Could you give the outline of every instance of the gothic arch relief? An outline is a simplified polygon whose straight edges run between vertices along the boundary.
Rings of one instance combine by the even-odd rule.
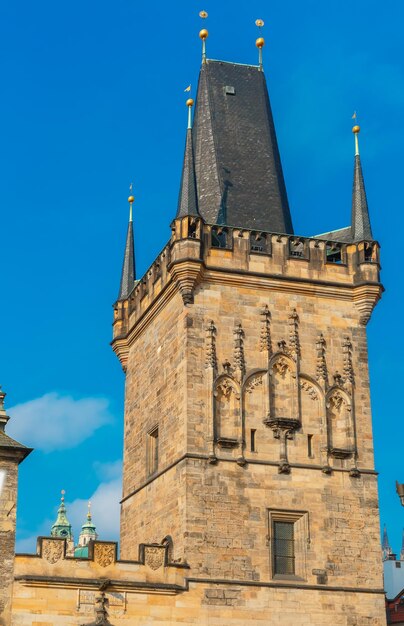
[[[230,376],[225,374],[218,377],[214,385],[214,409],[215,439],[220,446],[232,448],[238,446],[241,427],[240,394],[240,389],[238,383]]]
[[[299,421],[298,382],[296,363],[285,353],[281,352],[274,355],[271,360],[269,365],[270,385],[270,421],[283,419]]]
[[[246,445],[246,449],[250,452],[264,452],[268,436],[263,422],[268,414],[269,408],[268,377],[267,370],[256,370],[248,375],[245,380],[243,387],[243,416],[244,438]],[[251,435],[252,429],[254,432],[254,446],[252,443]]]
[[[330,454],[336,458],[347,458],[353,455],[355,451],[355,441],[352,404],[350,397],[344,390],[339,387],[334,387],[328,392],[326,401],[329,448]]]
[[[297,446],[291,452],[291,459],[298,461],[307,462],[307,458],[314,458],[318,464],[323,457],[321,450],[327,443],[326,415],[325,396],[319,384],[312,377],[302,373],[299,377],[300,407],[300,413],[302,429],[302,436],[297,439]]]
[[[325,400],[324,395],[319,385],[308,375],[302,374],[299,377],[300,401],[301,423],[305,431],[315,434],[324,432],[325,420]]]

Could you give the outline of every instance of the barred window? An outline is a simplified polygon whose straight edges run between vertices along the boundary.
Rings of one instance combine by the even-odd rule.
[[[301,511],[269,509],[268,530],[268,545],[270,553],[270,566],[273,578],[279,578],[307,580],[307,552],[310,547],[309,515],[307,511]]]
[[[294,522],[273,521],[273,538],[274,544],[273,548],[274,568],[274,574],[278,574],[295,575],[295,549],[294,540]]]

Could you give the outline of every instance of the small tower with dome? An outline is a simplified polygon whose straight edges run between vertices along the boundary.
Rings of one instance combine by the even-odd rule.
[[[80,533],[78,541],[78,545],[75,547],[74,554],[75,557],[88,558],[88,545],[91,540],[95,541],[98,537],[95,526],[92,520],[91,507],[91,502],[89,502],[86,522],[83,524],[82,529]]]

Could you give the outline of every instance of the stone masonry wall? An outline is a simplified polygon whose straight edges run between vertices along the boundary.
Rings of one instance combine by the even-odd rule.
[[[10,622],[11,601],[14,572],[15,534],[16,514],[17,482],[18,478],[18,465],[15,461],[0,460],[0,626],[9,626]]]
[[[187,390],[186,381],[185,334],[184,325],[186,321],[181,298],[177,293],[160,311],[158,317],[145,330],[130,349],[128,361],[126,383],[124,465],[123,478],[123,498],[127,497],[151,478],[147,474],[147,433],[157,425],[159,429],[158,456],[158,471],[169,466],[186,452],[186,421],[184,417]],[[138,545],[143,542],[160,540],[166,535],[175,535],[179,549],[183,533],[181,515],[181,481],[164,476],[123,502],[121,518],[121,542],[122,558],[137,558]],[[182,493],[185,495],[185,484]]]

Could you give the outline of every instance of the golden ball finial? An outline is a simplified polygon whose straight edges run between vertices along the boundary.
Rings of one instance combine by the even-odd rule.
[[[199,34],[199,36],[202,40],[206,40],[208,38],[208,34],[209,34],[207,29],[202,29]]]
[[[133,195],[131,195],[128,197],[128,201],[131,205],[133,203],[135,199]]]
[[[194,104],[194,100],[191,98],[189,98],[186,102],[186,106],[188,107],[192,107]]]
[[[257,48],[263,48],[265,44],[265,41],[263,37],[261,37],[256,40],[256,44]]]
[[[352,131],[354,134],[358,134],[360,131],[360,127],[359,125],[355,125],[352,129]]]

